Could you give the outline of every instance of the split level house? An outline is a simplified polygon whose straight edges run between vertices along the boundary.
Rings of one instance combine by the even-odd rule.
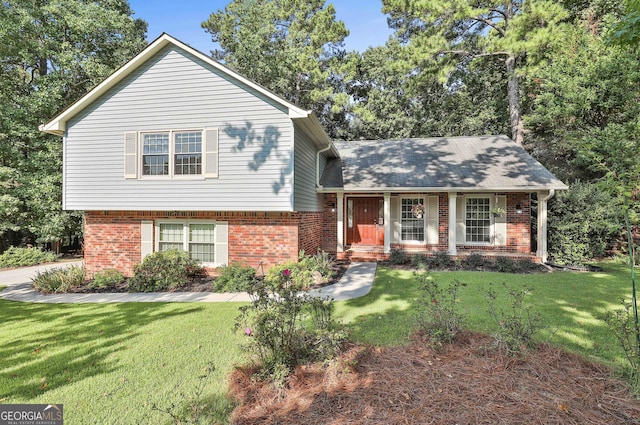
[[[445,251],[456,257],[474,252],[546,260],[546,201],[566,186],[507,136],[495,136],[332,142],[312,111],[303,110],[165,33],[108,78],[40,129],[63,137],[63,209],[84,211],[84,260],[88,274],[111,267],[131,276],[134,265],[152,252],[174,248],[184,249],[209,268],[236,263],[265,268],[297,257],[301,250],[310,255],[323,250],[340,258],[383,259],[395,248],[418,253]],[[532,253],[531,194],[537,196],[537,248]]]

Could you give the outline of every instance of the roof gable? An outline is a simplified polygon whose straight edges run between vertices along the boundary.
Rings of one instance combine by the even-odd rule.
[[[482,136],[473,137],[434,138],[340,142],[335,144],[341,156],[327,165],[321,184],[326,189],[332,188],[348,191],[370,191],[374,190],[397,191],[415,190],[502,191],[526,191],[556,189],[567,189],[565,185],[523,149],[506,136]]]
[[[328,138],[319,124],[312,111],[304,110],[281,98],[263,87],[233,71],[199,51],[183,43],[167,34],[164,33],[151,43],[141,52],[81,98],[67,108],[46,124],[41,126],[39,130],[58,135],[62,135],[66,129],[67,122],[91,104],[153,57],[167,45],[173,45],[189,53],[225,74],[278,103],[288,110],[289,117],[293,119],[301,119],[308,122],[307,127],[322,139],[328,143]]]

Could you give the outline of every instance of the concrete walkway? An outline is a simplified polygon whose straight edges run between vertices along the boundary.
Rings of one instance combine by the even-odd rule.
[[[62,263],[0,271],[0,286],[8,286],[0,292],[0,298],[15,301],[39,303],[110,303],[133,302],[246,302],[251,300],[249,293],[176,292],[146,293],[101,293],[79,294],[54,294],[46,295],[31,289],[31,279],[38,273],[53,268],[67,267],[73,265],[82,265],[81,261]],[[338,283],[310,292],[316,296],[328,297],[337,301],[357,298],[368,294],[372,286],[376,269],[376,263],[364,263],[352,263]]]

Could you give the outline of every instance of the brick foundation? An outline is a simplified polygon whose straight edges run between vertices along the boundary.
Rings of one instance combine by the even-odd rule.
[[[132,275],[134,265],[141,261],[141,221],[153,221],[163,219],[214,220],[227,222],[229,226],[229,263],[240,263],[257,268],[261,263],[265,271],[273,265],[297,259],[299,250],[304,249],[307,254],[314,254],[321,248],[322,236],[322,212],[265,213],[247,212],[142,212],[120,211],[86,211],[85,216],[84,229],[84,262],[88,275],[107,268],[118,269],[128,276]]]

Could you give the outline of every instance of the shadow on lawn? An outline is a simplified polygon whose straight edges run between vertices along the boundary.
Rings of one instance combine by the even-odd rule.
[[[12,399],[30,399],[53,389],[79,381],[83,379],[112,371],[117,367],[117,362],[109,357],[124,348],[123,343],[137,336],[140,328],[154,321],[190,313],[201,309],[201,307],[187,307],[177,310],[166,311],[161,304],[142,304],[138,303],[74,305],[66,304],[54,305],[1,301],[0,320],[12,334],[0,345],[0,357],[2,364],[0,379],[0,403]]]
[[[377,345],[391,345],[408,343],[415,324],[415,311],[416,303],[421,294],[413,274],[409,272],[380,267],[376,271],[375,283],[367,296],[345,301],[341,304],[347,308],[338,308],[336,312],[336,319],[347,322],[352,336],[355,340]]]
[[[603,272],[559,272],[535,274],[517,274],[490,272],[458,271],[432,272],[433,277],[444,286],[456,279],[466,284],[459,290],[459,304],[464,315],[463,326],[476,332],[492,333],[496,331],[496,325],[488,313],[489,298],[486,293],[490,283],[499,296],[496,305],[507,312],[514,300],[508,296],[508,289],[531,288],[531,292],[525,299],[525,305],[532,305],[532,311],[541,313],[546,328],[538,336],[540,340],[559,345],[570,351],[597,358],[601,361],[614,362],[621,357],[623,353],[602,318],[605,312],[620,308],[619,300],[623,297],[630,299],[630,283],[625,268],[605,262]],[[336,310],[336,318],[347,324],[355,340],[378,345],[406,344],[416,325],[416,308],[419,300],[423,295],[411,271],[379,267],[376,273],[376,281],[371,291],[367,296],[342,302]]]

